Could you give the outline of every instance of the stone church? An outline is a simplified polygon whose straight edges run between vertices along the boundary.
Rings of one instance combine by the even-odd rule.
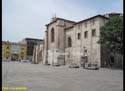
[[[111,13],[109,14],[101,15],[97,15],[81,21],[77,22],[65,19],[55,17],[53,18],[52,19],[50,23],[46,24],[45,39],[43,61],[44,64],[48,64],[52,65],[57,64],[61,65],[65,65],[73,63],[79,64],[80,65],[82,57],[86,57],[86,63],[95,63],[99,65],[100,66],[103,64],[102,59],[101,49],[101,45],[97,43],[99,39],[100,33],[100,27],[104,25],[108,19],[109,15],[119,15],[119,13]]]

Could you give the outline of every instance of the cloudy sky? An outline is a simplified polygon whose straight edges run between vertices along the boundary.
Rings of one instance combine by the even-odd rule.
[[[111,12],[118,12],[122,13],[123,11],[123,0],[2,0],[2,40],[7,41],[7,40],[10,41],[17,42],[23,39],[24,38],[37,38],[42,39],[44,38],[45,24],[49,23],[50,20],[52,16],[56,14],[57,17],[59,17],[75,21],[79,21],[92,16],[99,14],[103,14]]]

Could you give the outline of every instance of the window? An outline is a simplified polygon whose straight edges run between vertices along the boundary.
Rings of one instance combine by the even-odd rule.
[[[55,34],[54,28],[52,28],[51,31],[51,42],[54,42],[54,38]]]
[[[9,46],[7,46],[7,49],[9,49]]]
[[[71,37],[68,37],[68,47],[72,47],[72,42]]]
[[[87,49],[85,49],[84,52],[87,53]]]
[[[84,34],[84,38],[87,38],[88,36],[88,31],[85,31]]]
[[[109,57],[111,58],[111,63],[115,63],[114,58],[114,56]]]
[[[22,55],[24,55],[24,52],[21,52]]]
[[[96,30],[94,28],[92,31],[92,37],[95,36],[96,36]]]
[[[79,32],[78,34],[78,38],[79,40],[81,36]]]

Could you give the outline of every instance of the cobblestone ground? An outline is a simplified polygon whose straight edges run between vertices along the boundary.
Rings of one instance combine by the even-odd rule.
[[[27,87],[27,90],[24,91],[123,91],[123,71],[121,70],[114,70],[101,68],[98,70],[86,70],[82,68],[75,69],[71,68],[68,68],[68,66],[61,66],[57,67],[47,66],[40,64],[21,63],[17,62],[2,62],[2,84],[3,86],[14,87],[19,87],[23,86]],[[8,90],[11,91],[15,91],[17,90]],[[17,91],[22,91],[23,90],[19,90]],[[7,91],[6,89],[5,91]]]

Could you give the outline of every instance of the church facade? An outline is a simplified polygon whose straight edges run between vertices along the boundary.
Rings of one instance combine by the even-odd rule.
[[[97,15],[87,19],[77,22],[60,18],[52,18],[52,21],[48,24],[46,25],[45,38],[45,43],[43,59],[43,63],[45,64],[56,65],[54,64],[65,65],[75,63],[80,65],[83,57],[86,57],[86,63],[97,63],[100,67],[103,62],[102,63],[101,45],[98,43],[100,34],[100,30],[101,26],[105,26],[104,25],[108,19],[108,17],[103,15]]]

